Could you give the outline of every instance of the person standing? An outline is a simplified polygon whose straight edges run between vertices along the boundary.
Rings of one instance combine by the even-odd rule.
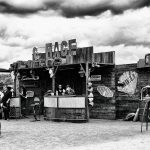
[[[0,119],[2,119],[2,113],[3,111],[2,106],[2,98],[4,95],[2,91],[0,91]]]
[[[3,90],[4,94],[4,96],[2,98],[2,104],[4,115],[5,120],[8,120],[9,119],[10,105],[10,100],[12,96],[11,89],[11,87],[7,87],[6,84],[3,88],[4,92]]]
[[[23,86],[20,87],[20,92],[21,106],[21,113],[23,117],[27,118],[26,115],[26,106],[27,108],[26,103],[27,98],[26,95],[26,88]]]

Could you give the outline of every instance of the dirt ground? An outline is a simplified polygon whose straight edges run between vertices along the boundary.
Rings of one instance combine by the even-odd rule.
[[[142,134],[140,131],[140,122],[128,122],[116,120],[92,120],[88,123],[79,123],[59,122],[47,121],[43,120],[36,122],[31,122],[32,119],[20,119],[16,120],[12,119],[8,121],[0,120],[2,128],[2,131],[0,139],[0,149],[7,150],[65,150],[63,149],[70,150],[100,150],[146,150],[150,149],[150,131],[145,132],[145,125],[144,127],[144,131]]]

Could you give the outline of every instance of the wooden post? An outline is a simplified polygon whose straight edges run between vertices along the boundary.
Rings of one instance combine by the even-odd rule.
[[[52,92],[55,93],[55,74],[52,78]]]
[[[15,95],[16,97],[16,77],[17,77],[15,72],[14,84],[14,88],[13,86]]]
[[[52,81],[52,92],[55,93],[55,76],[56,72],[55,71],[58,71],[54,69],[56,68],[53,66],[54,70],[54,76],[53,74]]]
[[[0,123],[0,138],[1,136],[1,121]]]
[[[89,64],[90,63],[86,62],[86,102],[85,100],[86,108],[86,115],[87,119],[86,117],[87,121],[89,121],[89,114],[88,101],[88,84],[89,70]]]

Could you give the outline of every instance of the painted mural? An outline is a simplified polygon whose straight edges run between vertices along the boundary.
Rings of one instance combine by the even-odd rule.
[[[98,85],[97,90],[100,94],[101,95],[104,97],[110,98],[113,97],[114,93],[114,92],[109,89],[108,87],[104,86],[99,86]]]
[[[126,93],[130,95],[133,95],[135,92],[137,84],[138,74],[134,71],[126,71],[128,72],[124,72],[119,78],[118,83],[119,86],[117,86],[117,90],[121,92]]]

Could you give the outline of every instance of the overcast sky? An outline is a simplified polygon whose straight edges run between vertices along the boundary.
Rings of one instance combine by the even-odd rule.
[[[67,40],[76,38],[79,47],[90,46],[94,46],[94,52],[116,51],[116,64],[132,63],[136,63],[139,59],[144,58],[145,54],[150,53],[150,0],[0,0],[0,68],[9,68],[10,64],[18,60],[27,60],[32,59],[32,48],[35,46],[40,47],[44,47],[46,43]],[[44,49],[40,48],[40,51],[45,51]]]

